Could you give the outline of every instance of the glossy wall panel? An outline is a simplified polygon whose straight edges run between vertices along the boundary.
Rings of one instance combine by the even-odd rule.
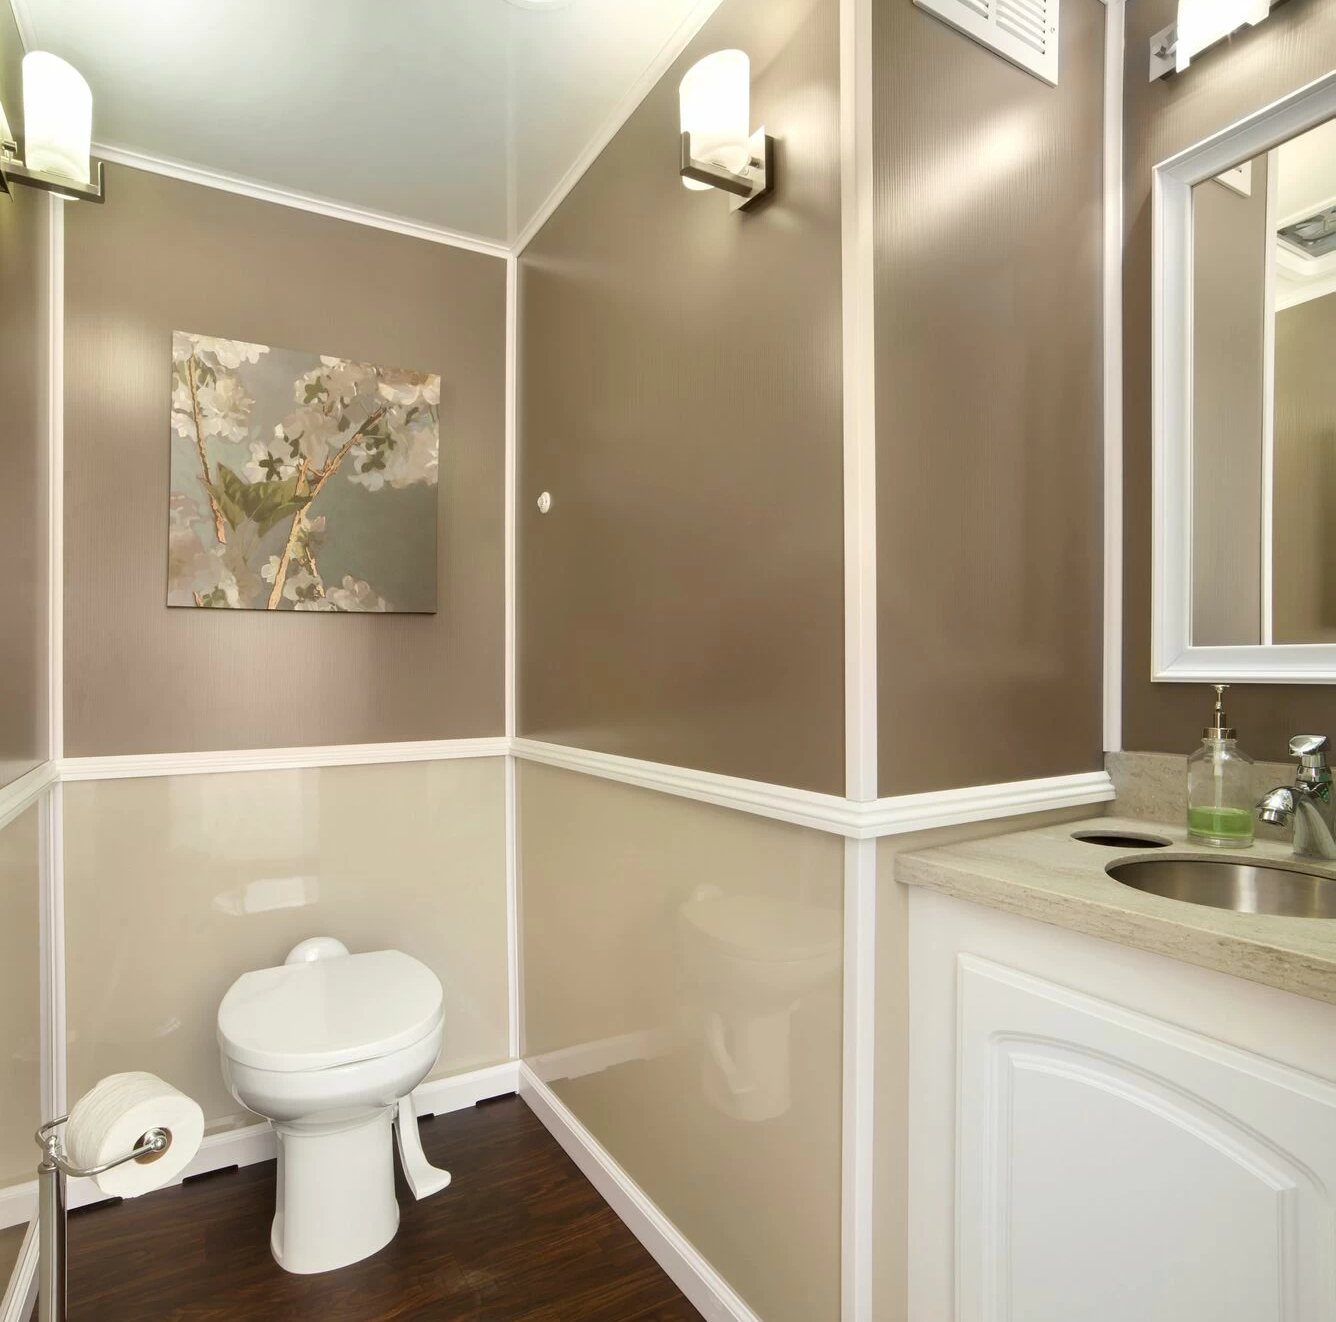
[[[0,196],[0,400],[0,552],[5,578],[3,624],[0,628],[0,787],[46,760],[46,602],[45,439],[42,411],[44,305],[41,297],[48,199],[35,189],[15,188],[10,196]],[[23,50],[10,6],[0,4],[0,99],[14,132],[22,134],[21,61]]]
[[[34,1179],[37,1152],[31,1136],[41,1121],[39,983],[39,807],[32,806],[0,831],[0,1187]],[[5,1279],[0,1273],[0,1294]]]
[[[500,259],[111,165],[105,205],[67,210],[65,253],[65,752],[72,756],[387,742],[496,735],[503,731],[505,263]],[[167,608],[166,581],[171,335],[186,330],[441,374],[438,612],[433,615],[288,614]]]
[[[446,1030],[438,1076],[508,1059],[504,759],[493,759],[83,782],[65,786],[65,892],[69,1091],[74,1099],[105,1074],[128,1069],[150,1069],[199,1099],[213,1129],[251,1120],[223,1089],[215,1037],[217,1006],[231,982],[244,971],[279,964],[296,941],[315,935],[334,935],[355,951],[399,947],[433,967],[445,987]]]
[[[1123,747],[1129,750],[1186,753],[1197,744],[1211,697],[1197,686],[1151,681],[1151,530],[1152,484],[1151,417],[1152,170],[1155,165],[1336,69],[1336,7],[1327,0],[1290,0],[1274,8],[1267,20],[1198,55],[1185,74],[1148,83],[1145,60],[1151,36],[1176,19],[1176,0],[1136,0],[1126,8],[1124,187],[1124,632]],[[1336,730],[1336,687],[1325,685],[1233,685],[1228,711],[1245,747],[1258,758],[1284,760],[1287,739],[1299,730]]]
[[[588,776],[520,762],[519,771],[525,1057],[634,1180],[767,1322],[836,1322],[839,1316],[843,842],[840,838]],[[714,901],[695,924],[688,917],[693,899]]]
[[[891,795],[1094,770],[1101,765],[1102,581],[1102,89],[1105,6],[1097,0],[1061,0],[1060,87],[1052,88],[960,34],[908,0],[886,0],[873,10],[878,612],[880,795]]]
[[[533,738],[832,793],[843,792],[843,517],[838,0],[725,0],[524,251],[520,264],[518,695],[520,732]],[[678,82],[694,60],[729,46],[751,55],[751,117],[778,136],[776,193],[749,212],[730,213],[724,194],[687,191],[678,175]],[[552,494],[552,513],[540,516],[534,500],[543,489]]]

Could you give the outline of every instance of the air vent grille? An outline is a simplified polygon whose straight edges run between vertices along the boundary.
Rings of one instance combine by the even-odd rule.
[[[1059,69],[1059,0],[914,0],[917,5],[1008,60],[1052,85],[1057,85]]]

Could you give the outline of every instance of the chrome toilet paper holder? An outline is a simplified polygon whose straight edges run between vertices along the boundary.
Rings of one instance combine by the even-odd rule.
[[[38,1322],[67,1322],[66,1231],[66,1177],[92,1178],[132,1161],[147,1163],[160,1158],[172,1144],[171,1132],[162,1128],[151,1128],[142,1135],[131,1152],[92,1168],[79,1168],[70,1163],[64,1151],[59,1130],[70,1118],[67,1114],[45,1123],[36,1131],[35,1140],[43,1155],[38,1167],[39,1201],[39,1259]]]

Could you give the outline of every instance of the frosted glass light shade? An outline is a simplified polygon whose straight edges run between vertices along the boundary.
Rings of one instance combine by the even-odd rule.
[[[1270,0],[1179,0],[1177,27],[1176,68],[1179,73],[1189,67],[1192,57],[1245,25],[1254,25],[1269,17]]]
[[[748,142],[750,135],[750,60],[744,51],[733,49],[720,51],[703,58],[688,70],[679,87],[681,131],[691,133],[693,158],[737,172],[747,167],[750,157]],[[706,189],[710,185],[684,178],[685,187],[696,190]]]
[[[34,51],[23,58],[24,150],[25,164],[31,170],[57,175],[85,185],[90,182],[92,95],[87,82],[69,63],[50,53]]]

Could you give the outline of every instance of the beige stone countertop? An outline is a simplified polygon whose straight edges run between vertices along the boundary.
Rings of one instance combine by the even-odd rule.
[[[1246,914],[1155,896],[1114,881],[1104,870],[1113,862],[1171,856],[1259,863],[1296,864],[1289,845],[1259,840],[1248,850],[1213,849],[1186,843],[1186,828],[1119,817],[1101,817],[898,855],[895,879],[988,906],[1336,1004],[1336,919],[1300,918]],[[1166,847],[1124,848],[1091,844],[1072,838],[1081,831],[1138,834],[1172,842]],[[1333,867],[1302,859],[1299,869],[1336,877]]]

